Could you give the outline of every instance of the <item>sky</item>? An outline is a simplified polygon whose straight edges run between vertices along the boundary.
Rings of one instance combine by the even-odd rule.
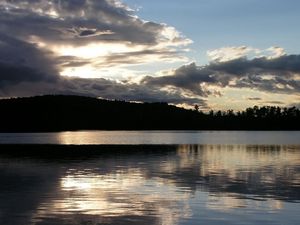
[[[0,0],[0,98],[54,94],[66,94],[92,96],[100,98],[142,102],[165,102],[188,108],[197,104],[203,110],[224,110],[228,109],[241,110],[255,105],[300,106],[300,39],[299,23],[300,19],[300,2],[292,0],[178,0],[48,0]]]

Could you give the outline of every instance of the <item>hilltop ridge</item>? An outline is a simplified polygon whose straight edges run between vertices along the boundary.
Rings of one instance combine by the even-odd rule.
[[[84,130],[300,130],[300,111],[294,107],[292,108],[266,107],[257,107],[249,108],[242,112],[235,113],[231,110],[205,113],[181,108],[165,103],[134,103],[115,100],[113,101],[81,96],[47,95],[33,97],[4,99],[0,100],[0,132],[34,132]]]

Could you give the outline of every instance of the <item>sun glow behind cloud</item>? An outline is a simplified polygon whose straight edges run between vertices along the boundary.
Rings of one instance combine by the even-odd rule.
[[[91,78],[107,77],[108,78],[119,78],[126,75],[126,74],[130,74],[130,70],[122,68],[125,65],[120,65],[110,66],[108,61],[107,66],[105,65],[108,57],[115,54],[124,54],[132,52],[139,51],[143,50],[143,46],[130,46],[126,44],[122,43],[92,43],[87,45],[78,47],[74,46],[53,46],[52,51],[62,57],[72,57],[72,59],[77,59],[80,61],[84,61],[83,65],[73,66],[65,66],[63,65],[59,75],[72,77]]]
[[[65,76],[88,78],[92,78],[109,77],[117,79],[123,77],[127,77],[130,75],[134,75],[139,76],[139,71],[132,69],[132,66],[138,65],[165,64],[177,63],[177,65],[188,60],[185,56],[177,55],[177,49],[167,49],[162,46],[157,46],[150,48],[143,45],[131,45],[127,43],[92,43],[84,46],[69,46],[65,45],[61,46],[55,46],[51,47],[51,50],[60,57],[71,58],[72,61],[79,62],[78,66],[71,63],[72,66],[68,66],[68,62],[66,60],[61,67],[60,75]],[[37,44],[42,47],[46,47],[44,43]]]
[[[187,58],[181,55],[188,50],[187,47],[192,41],[183,35],[173,27],[166,24],[143,20],[136,15],[134,10],[120,0],[89,1],[85,0],[79,1],[53,1],[38,0],[33,2],[29,1],[4,1],[0,4],[3,8],[8,17],[13,16],[18,22],[18,28],[14,28],[8,20],[3,23],[5,28],[7,22],[8,30],[14,30],[16,36],[24,37],[24,41],[31,43],[37,47],[42,51],[50,51],[54,57],[59,59],[57,68],[60,75],[85,78],[101,78],[113,75],[111,79],[127,76],[122,74],[116,75],[117,72],[129,70],[132,65],[145,65],[155,63],[168,62],[185,62]],[[28,16],[31,22],[20,25]],[[140,75],[131,68],[131,74]],[[111,71],[107,74],[103,74],[104,71]]]
[[[54,46],[51,50],[62,56],[72,56],[85,59],[91,59],[104,56],[108,56],[112,54],[129,52],[142,50],[142,46],[137,46],[129,47],[128,45],[120,43],[102,43],[100,44],[93,43],[83,46],[78,46],[80,47],[72,46]]]
[[[192,107],[195,103],[206,109],[223,106],[227,108],[236,108],[242,105],[262,104],[266,102],[281,103],[287,99],[286,104],[290,104],[298,101],[300,86],[300,71],[299,67],[300,55],[288,55],[285,49],[272,42],[270,45],[240,44],[232,42],[224,42],[221,49],[203,42],[203,45],[210,49],[201,49],[208,56],[205,64],[192,60],[197,49],[190,51],[193,41],[176,28],[178,24],[170,22],[165,23],[164,19],[158,22],[149,16],[147,21],[139,13],[119,0],[86,0],[74,1],[40,0],[30,1],[2,0],[0,4],[0,72],[4,71],[0,81],[0,97],[48,94],[69,94],[88,95],[111,99],[121,99],[131,101],[163,101],[178,105]],[[256,92],[245,99],[240,99],[249,90]],[[279,101],[271,100],[270,96],[277,93]],[[248,99],[259,99],[263,100],[254,102]]]

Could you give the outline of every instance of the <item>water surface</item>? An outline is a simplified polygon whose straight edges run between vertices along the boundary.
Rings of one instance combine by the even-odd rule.
[[[300,131],[74,131],[70,132],[37,133],[0,133],[0,144],[6,143],[21,144],[73,144],[77,145],[82,144],[131,144],[135,145],[146,144],[251,144],[249,145],[258,144],[275,144],[279,145],[286,144],[300,144]]]
[[[61,157],[48,159],[44,157],[29,157],[24,158],[0,154],[0,224],[11,225],[25,225],[29,224],[42,225],[67,225],[132,224],[145,224],[182,225],[203,224],[208,225],[231,224],[298,225],[300,220],[300,145],[279,145],[213,144],[207,145],[191,145],[153,146],[149,152],[145,147],[142,151],[112,152],[105,154],[91,155],[87,154],[83,157]],[[87,146],[82,146],[83,151],[87,150]],[[133,145],[129,148],[138,148]]]

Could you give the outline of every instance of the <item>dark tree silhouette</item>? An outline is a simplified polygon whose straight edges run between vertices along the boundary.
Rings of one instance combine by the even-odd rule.
[[[0,100],[0,132],[28,132],[51,131],[80,130],[162,130],[300,130],[300,110],[295,107],[287,108],[283,108],[272,106],[265,106],[261,107],[255,106],[242,111],[236,112],[232,110],[214,112],[213,109],[207,113],[199,111],[199,106],[192,110],[183,109],[163,102],[157,103],[132,103],[116,100],[114,101],[102,100],[96,98],[77,96],[62,96],[64,95],[52,96],[42,96],[23,98],[4,99]]]

